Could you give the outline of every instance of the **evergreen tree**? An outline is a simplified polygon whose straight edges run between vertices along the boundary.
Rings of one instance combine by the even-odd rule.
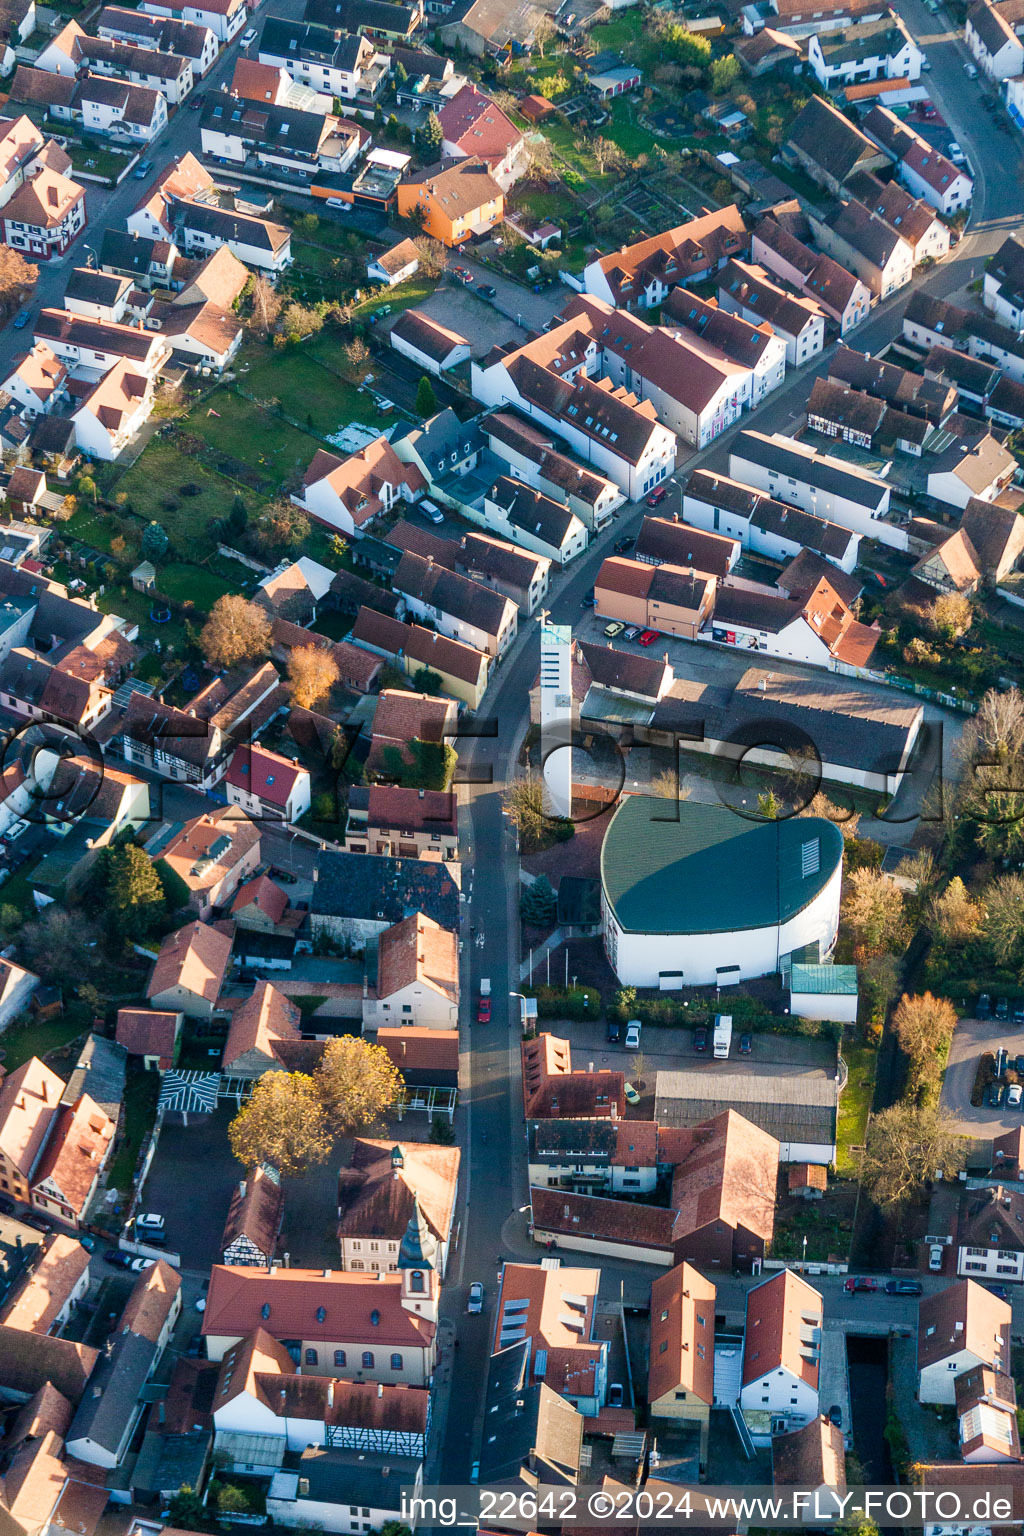
[[[157,521],[151,521],[144,530],[141,537],[141,550],[144,557],[153,562],[157,561],[165,555],[169,546],[169,539],[165,529]]]
[[[443,141],[443,130],[437,113],[432,110],[428,115],[423,130],[423,138],[427,147],[434,151],[440,152]]]
[[[556,894],[546,874],[541,874],[526,890],[521,899],[520,908],[523,919],[530,924],[540,927],[550,927],[555,921],[557,913],[557,899]]]
[[[427,418],[431,416],[436,412],[437,406],[436,396],[429,377],[424,374],[421,378],[418,386],[415,403],[416,412],[422,417]]]

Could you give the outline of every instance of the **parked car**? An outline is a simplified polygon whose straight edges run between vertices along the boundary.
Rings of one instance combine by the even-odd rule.
[[[479,285],[477,288],[478,295],[488,300],[493,300],[496,296],[496,289],[491,285]]]
[[[156,1260],[149,1258],[138,1257],[131,1260],[129,1267],[131,1273],[140,1274],[155,1264]]]
[[[472,1464],[469,1479],[470,1485],[475,1485],[479,1483],[480,1464],[479,1460],[474,1460]]]
[[[457,266],[452,269],[453,275],[459,282],[465,285],[469,285],[473,283],[474,279],[472,274],[465,267]]]
[[[609,1020],[607,1027],[607,1038],[608,1042],[613,1044],[618,1043],[621,1037],[621,1028],[619,1022],[614,1020]]]
[[[484,1288],[481,1282],[474,1282],[470,1285],[467,1311],[472,1314],[478,1314],[482,1312],[484,1297]]]
[[[1012,1084],[1007,1091],[1006,1107],[1010,1109],[1015,1109],[1019,1110],[1024,1100],[1024,1088],[1019,1084]]]
[[[987,1019],[991,1017],[992,1009],[990,994],[984,993],[979,995],[976,1006],[975,1013],[975,1017],[979,1019]]]
[[[254,27],[250,27],[243,32],[239,41],[241,50],[247,49],[256,39],[258,30]]]
[[[1009,1000],[1005,997],[1001,997],[997,999],[995,1006],[995,1019],[1006,1021],[1009,1017]]]
[[[1015,1023],[1024,1023],[1024,998],[1020,998],[1013,1004],[1013,1019]]]
[[[7,1196],[0,1196],[0,1214],[7,1215],[13,1215],[15,1208],[14,1200]]]
[[[1021,1074],[1024,1074],[1024,1054],[1018,1054],[1012,1064],[1014,1070]]]
[[[997,1083],[993,1083],[989,1085],[986,1094],[986,1102],[988,1106],[997,1109],[1001,1107],[1003,1100],[1004,1090],[1003,1086]]]
[[[142,1234],[163,1233],[165,1229],[165,1219],[162,1215],[155,1213],[141,1213],[135,1217],[135,1227],[137,1233]]]
[[[632,1084],[627,1081],[624,1085],[624,1095],[627,1103],[634,1105],[639,1104],[641,1100],[641,1095]]]
[[[694,1034],[694,1050],[699,1053],[706,1053],[708,1046],[708,1028],[705,1024],[696,1027]]]
[[[32,318],[33,310],[32,306],[26,306],[19,310],[13,321],[13,328],[19,330],[25,328],[29,323]]]
[[[844,1284],[844,1289],[847,1293],[854,1294],[862,1292],[874,1292],[878,1290],[878,1280],[873,1277],[848,1277]]]
[[[1010,1302],[1011,1298],[1010,1293],[1007,1287],[996,1284],[985,1285],[986,1290],[999,1299],[1006,1302]]]
[[[631,642],[635,640],[640,635],[641,631],[640,626],[630,625],[625,631],[623,637],[626,641]]]
[[[964,65],[964,72],[971,80],[976,79],[978,75],[978,71],[975,65],[968,63]]]
[[[581,606],[585,608],[596,608],[597,602],[595,591],[592,589],[583,597]]]
[[[478,1000],[477,1011],[477,1023],[489,1023],[491,1020],[491,997],[481,995]]]
[[[640,1046],[641,1032],[641,1021],[634,1019],[627,1021],[624,1045],[627,1050],[638,1050]]]
[[[634,537],[628,536],[623,536],[616,541],[614,545],[614,549],[616,553],[624,553],[634,547],[636,541]]]
[[[887,1282],[885,1288],[887,1294],[893,1295],[921,1296],[923,1289],[921,1283],[915,1280],[903,1279],[895,1279]]]
[[[649,495],[646,499],[646,505],[653,508],[659,505],[666,499],[668,492],[667,488],[663,486],[658,488]]]
[[[752,1035],[749,1033],[745,1033],[740,1036],[738,1048],[739,1054],[752,1054]]]
[[[132,1255],[116,1249],[110,1249],[104,1253],[103,1257],[105,1263],[112,1267],[127,1270],[131,1268],[132,1261]]]
[[[136,166],[133,172],[134,179],[144,180],[153,172],[154,164],[152,160],[142,160]]]
[[[612,621],[604,628],[604,635],[608,638],[614,638],[623,633],[625,626],[621,621]]]
[[[640,646],[647,647],[653,644],[659,637],[658,632],[649,629],[642,632],[637,639]]]
[[[962,165],[966,162],[966,157],[961,147],[957,141],[951,140],[948,146],[947,153],[947,157],[955,165]]]
[[[996,1053],[994,1061],[993,1072],[995,1077],[1000,1079],[1004,1077],[1007,1066],[1007,1051],[1005,1047],[999,1047]]]
[[[609,1407],[622,1407],[624,1394],[622,1384],[616,1382],[609,1385],[607,1402]]]
[[[423,499],[417,505],[418,509],[422,516],[435,526],[443,524],[444,518],[443,514],[436,504],[428,499]]]
[[[269,875],[275,882],[287,884],[293,884],[297,883],[297,877],[291,872],[278,867],[271,867],[269,871]]]
[[[929,1249],[929,1270],[932,1272],[941,1272],[943,1265],[944,1244],[932,1244]]]

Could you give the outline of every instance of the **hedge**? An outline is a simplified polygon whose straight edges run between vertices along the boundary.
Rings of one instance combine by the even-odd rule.
[[[591,987],[568,988],[552,986],[527,987],[522,988],[524,995],[536,998],[539,1018],[566,1018],[576,1020],[602,1017],[602,998],[598,989]]]

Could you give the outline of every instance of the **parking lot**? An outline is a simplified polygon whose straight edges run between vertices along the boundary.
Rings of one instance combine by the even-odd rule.
[[[970,1019],[961,1019],[954,1033],[942,1089],[941,1104],[963,1133],[975,1137],[991,1136],[1020,1125],[1024,1116],[1020,1110],[1005,1108],[995,1109],[988,1105],[975,1106],[971,1104],[971,1096],[981,1056],[988,1051],[995,1053],[1001,1046],[1005,1047],[1011,1059],[1024,1052],[1024,1027],[1011,1021]]]
[[[640,1052],[626,1050],[624,1043],[625,1030],[618,1044],[609,1043],[605,1023],[557,1022],[551,1025],[553,1032],[571,1041],[574,1067],[625,1071],[628,1079],[635,1078],[634,1063],[638,1054],[643,1057],[643,1103],[631,1112],[648,1119],[653,1112],[653,1095],[657,1073],[694,1069],[720,1080],[724,1094],[728,1092],[728,1080],[771,1076],[784,1077],[789,1081],[805,1076],[834,1075],[836,1055],[831,1043],[794,1036],[752,1032],[750,1055],[741,1055],[737,1050],[742,1029],[734,1029],[731,1052],[727,1059],[713,1059],[710,1038],[705,1053],[695,1051],[693,1030],[674,1026],[642,1026]],[[722,1013],[728,1013],[727,999],[721,999]]]
[[[520,344],[525,340],[524,332],[505,314],[492,303],[477,296],[470,287],[464,287],[446,279],[418,308],[433,320],[465,337],[469,344],[474,358],[483,357],[493,346],[513,342]],[[399,317],[389,317],[389,326]],[[484,283],[489,279],[484,275],[479,280]]]

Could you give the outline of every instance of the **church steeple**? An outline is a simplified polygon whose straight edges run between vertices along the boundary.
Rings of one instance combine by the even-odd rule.
[[[435,1268],[437,1256],[437,1241],[432,1233],[420,1208],[418,1198],[414,1195],[413,1211],[399,1249],[398,1266],[400,1270],[422,1270]]]

